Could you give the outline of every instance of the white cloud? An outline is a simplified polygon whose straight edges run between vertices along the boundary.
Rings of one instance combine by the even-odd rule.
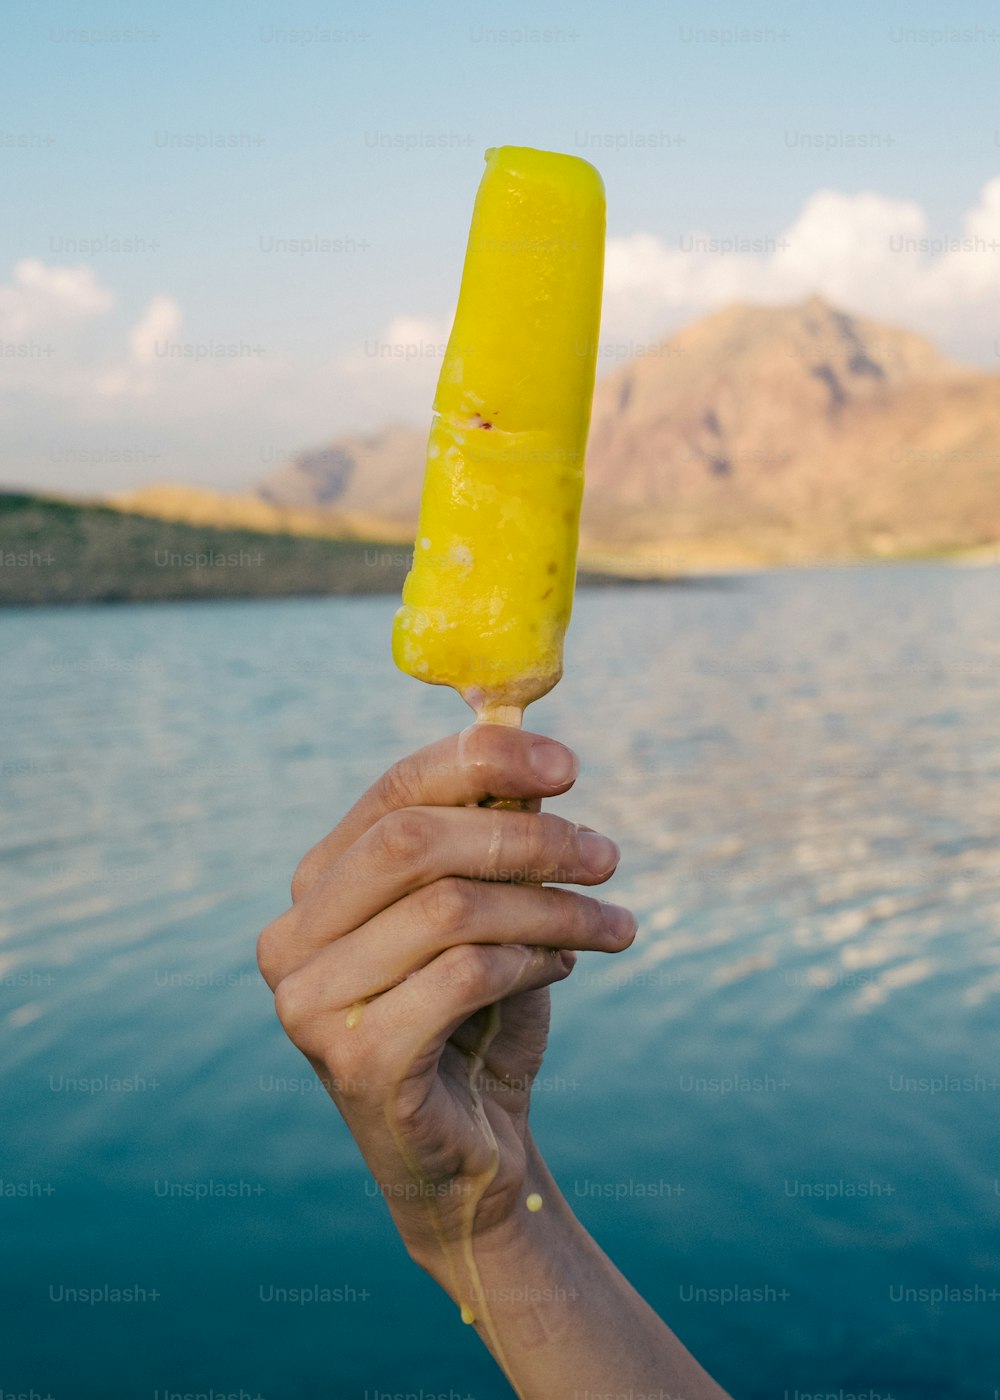
[[[298,365],[251,342],[182,339],[182,310],[175,299],[162,291],[152,297],[132,325],[124,321],[111,291],[100,284],[90,269],[52,266],[31,258],[17,265],[9,285],[0,285],[0,420],[17,456],[12,479],[48,485],[65,480],[68,489],[120,490],[154,476],[192,479],[207,462],[216,479],[244,486],[262,472],[255,462],[295,448],[329,432],[329,387],[338,378],[330,366]],[[91,459],[106,463],[90,480],[80,480],[79,463],[87,470]],[[151,464],[138,470],[119,464],[130,459]]]
[[[176,300],[161,294],[153,298],[128,334],[129,359],[118,359],[95,377],[94,390],[102,399],[149,398],[162,378],[158,363],[179,335],[181,326],[181,312]]]
[[[846,309],[894,320],[940,338],[954,352],[982,353],[986,338],[995,335],[994,318],[985,301],[1000,294],[1000,177],[984,185],[978,204],[965,214],[960,233],[930,236],[926,212],[914,201],[893,199],[871,192],[850,195],[827,189],[812,194],[793,223],[775,237],[756,239],[728,233],[717,238],[693,233],[672,247],[648,232],[609,240],[606,269],[605,332],[615,336],[659,336],[684,320],[732,301],[787,302],[818,293]]]
[[[114,297],[110,290],[101,286],[90,267],[48,266],[36,258],[25,258],[15,265],[12,285],[0,286],[0,334],[13,341],[74,322],[102,315],[112,308]]]
[[[151,301],[140,319],[133,328],[128,339],[134,361],[140,365],[154,364],[157,357],[157,347],[176,339],[180,331],[181,315],[179,306],[172,298],[160,294]]]

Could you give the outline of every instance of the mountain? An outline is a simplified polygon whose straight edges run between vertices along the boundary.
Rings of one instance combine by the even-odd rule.
[[[908,554],[979,544],[1000,535],[1000,376],[953,364],[922,338],[898,328],[847,315],[816,298],[793,307],[733,306],[682,331],[605,379],[597,387],[588,460],[588,526],[607,537],[635,542],[669,538],[683,555],[685,541],[724,553],[743,550],[767,559]]]
[[[1000,376],[953,363],[922,338],[904,329],[846,314],[817,297],[789,307],[734,305],[678,332],[598,381],[589,445],[582,539],[592,558],[635,559],[660,572],[795,560],[906,556],[971,548],[1000,538]],[[285,507],[360,512],[396,528],[414,528],[427,430],[395,426],[368,437],[353,437],[299,456],[259,487],[261,500]]]

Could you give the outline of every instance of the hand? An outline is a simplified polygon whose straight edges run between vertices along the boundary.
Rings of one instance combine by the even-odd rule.
[[[636,925],[629,911],[551,884],[601,885],[615,871],[620,853],[608,839],[550,813],[493,810],[476,806],[486,797],[540,799],[569,790],[578,771],[572,752],[550,739],[498,725],[479,724],[400,761],[370,789],[332,832],[301,860],[292,884],[292,907],[262,932],[257,957],[286,1033],[311,1061],[353,1133],[414,1259],[433,1272],[463,1237],[479,1241],[523,1209],[530,1089],[542,1061],[549,1024],[549,985],[570,975],[578,949],[617,952],[632,943]]]

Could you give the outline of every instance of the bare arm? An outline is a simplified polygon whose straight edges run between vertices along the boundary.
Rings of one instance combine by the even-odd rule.
[[[404,760],[384,776],[300,864],[293,882],[293,907],[261,933],[257,956],[286,1032],[313,1064],[358,1142],[412,1258],[443,1286],[477,1329],[523,1400],[560,1400],[624,1389],[681,1396],[686,1400],[725,1400],[725,1395],[615,1268],[576,1218],[543,1164],[528,1126],[530,1087],[542,1061],[548,1033],[550,984],[570,975],[578,949],[617,952],[632,943],[636,925],[629,912],[556,885],[599,885],[612,874],[619,857],[614,843],[549,813],[490,810],[475,805],[487,796],[541,799],[567,790],[575,779],[575,759],[563,746],[534,734],[478,724]]]
[[[524,1193],[540,1195],[543,1205],[536,1214],[523,1210],[490,1238],[479,1241],[477,1252],[480,1276],[501,1343],[506,1374],[524,1400],[582,1400],[586,1397],[633,1395],[665,1400],[728,1400],[727,1394],[706,1372],[597,1245],[560,1192],[532,1140],[529,1149]],[[448,1292],[449,1281],[440,1259],[415,1257]]]

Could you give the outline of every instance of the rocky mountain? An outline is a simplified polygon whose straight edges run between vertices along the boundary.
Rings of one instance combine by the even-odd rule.
[[[974,547],[1000,538],[1000,376],[954,364],[915,333],[842,312],[817,297],[790,307],[735,305],[685,328],[598,381],[589,447],[583,533],[590,556],[631,557],[666,572],[731,563],[785,562],[803,559],[906,555]],[[362,513],[396,529],[414,526],[427,430],[395,426],[369,437],[354,437],[299,456],[259,487],[260,499],[275,506]]]
[[[1000,536],[1000,376],[953,364],[922,338],[901,329],[846,315],[817,298],[795,307],[737,306],[690,326],[600,382],[596,395],[588,457],[587,524],[599,536],[637,543],[670,540],[682,553],[688,540],[697,556],[706,550],[769,559],[907,554],[975,545]]]

